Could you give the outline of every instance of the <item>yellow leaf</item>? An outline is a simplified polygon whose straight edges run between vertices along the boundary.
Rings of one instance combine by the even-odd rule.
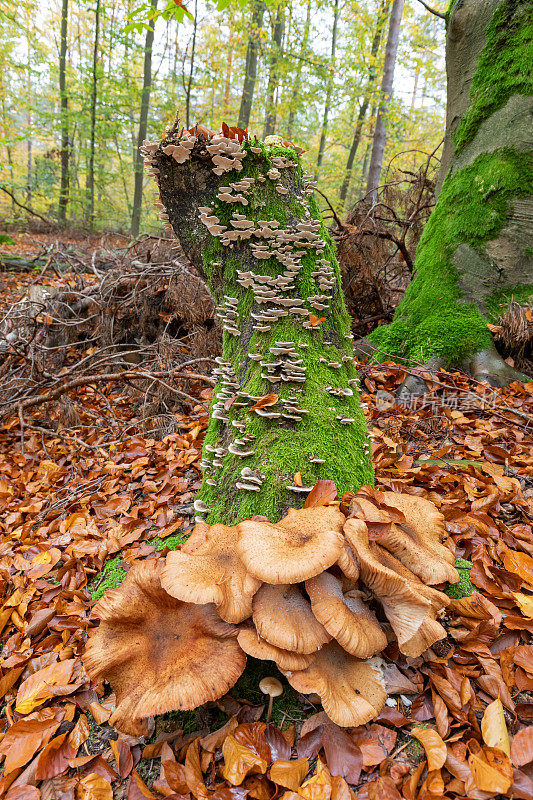
[[[481,723],[481,728],[483,739],[488,746],[498,748],[510,756],[510,743],[504,713],[503,706],[499,698],[489,704],[486,708]]]
[[[76,796],[77,800],[113,800],[113,793],[111,784],[100,775],[96,773],[89,773],[82,778],[76,787]]]
[[[332,793],[332,779],[328,769],[318,758],[315,774],[301,785],[298,790],[298,794],[308,800],[329,800]]]
[[[428,772],[438,770],[444,765],[447,755],[446,745],[436,730],[429,728],[414,727],[411,732],[412,736],[419,740],[425,750],[428,764]]]
[[[20,686],[18,690],[16,704],[16,711],[21,714],[28,714],[52,697],[58,694],[68,694],[69,690],[68,686],[75,662],[74,658],[54,663],[38,671],[25,680]],[[59,686],[65,688],[65,692],[58,691]]]
[[[223,777],[235,786],[240,785],[246,776],[251,772],[265,774],[267,767],[267,762],[249,748],[239,743],[233,735],[228,735],[225,740],[222,747],[222,751],[224,758],[224,766],[222,771]]]
[[[523,614],[530,619],[533,619],[533,596],[518,592],[513,594]]]
[[[478,789],[490,792],[492,796],[499,793],[506,795],[513,782],[512,776],[507,775],[502,772],[480,756],[475,754],[470,754],[468,761],[474,782]]]
[[[309,769],[308,758],[302,758],[302,759],[286,761],[287,760],[278,760],[273,763],[270,770],[270,778],[274,783],[289,789],[295,792],[299,789]]]

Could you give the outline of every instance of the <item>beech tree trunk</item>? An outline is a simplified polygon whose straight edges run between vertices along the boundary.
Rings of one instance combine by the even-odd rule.
[[[277,521],[289,507],[302,506],[309,491],[318,479],[333,479],[340,493],[373,482],[370,447],[358,389],[349,319],[344,302],[335,250],[311,190],[306,186],[296,150],[247,141],[242,144],[242,170],[233,169],[217,177],[204,137],[199,136],[189,158],[180,164],[171,155],[178,141],[174,136],[145,150],[157,172],[162,202],[183,249],[209,285],[223,323],[223,352],[215,372],[218,376],[203,453],[204,478],[197,505],[209,523],[233,523],[257,513]]]
[[[380,10],[372,43],[368,73],[367,86],[359,110],[354,134],[347,161],[345,174],[343,180],[339,193],[339,201],[343,207],[347,196],[356,154],[360,143],[363,126],[367,112],[371,96],[375,86],[377,76],[376,61],[380,47],[383,30],[387,16],[387,0],[382,0],[382,4]]]
[[[69,167],[70,151],[68,117],[68,98],[66,86],[66,64],[68,20],[68,0],[63,0],[62,5],[60,35],[59,76],[60,109],[61,121],[60,188],[58,208],[58,218],[61,223],[65,223],[69,194]]]
[[[238,126],[244,129],[249,127],[250,118],[257,76],[257,72],[258,54],[260,42],[260,33],[265,7],[263,0],[256,0],[253,7],[249,37],[246,56],[245,69],[245,73],[238,122]]]
[[[275,94],[278,87],[279,79],[279,59],[281,54],[284,26],[284,13],[281,7],[277,11],[273,30],[271,48],[271,53],[267,91],[266,112],[263,139],[275,133],[277,114],[277,109],[275,99]]]
[[[387,136],[386,131],[386,117],[389,103],[392,96],[395,67],[399,41],[401,20],[403,11],[404,0],[393,0],[392,6],[385,54],[380,103],[374,133],[374,137],[367,184],[367,194],[370,199],[375,202],[377,197],[377,189],[380,183],[380,178]]]
[[[142,208],[143,180],[143,161],[139,151],[146,138],[150,96],[152,81],[152,53],[154,37],[154,20],[153,15],[149,21],[146,33],[144,55],[143,84],[136,151],[134,159],[134,192],[131,227],[132,236],[136,237],[139,233]],[[157,6],[157,0],[151,0],[151,7],[154,12]]]
[[[331,101],[334,84],[334,80],[336,56],[336,48],[339,5],[339,0],[334,0],[334,14],[331,44],[331,56],[329,70],[323,120],[315,173],[315,180],[317,180],[322,163],[325,150]]]
[[[506,364],[495,350],[487,321],[495,321],[510,299],[529,303],[533,297],[533,125],[533,80],[531,62],[533,11],[531,0],[462,0],[454,4],[448,21],[447,44],[448,97],[446,138],[439,181],[439,200],[426,226],[417,250],[414,278],[390,325],[378,328],[369,339],[385,353],[425,363],[460,366],[477,378],[499,386],[524,376]]]
[[[299,110],[302,72],[305,57],[307,52],[309,37],[311,14],[312,0],[307,0],[306,18],[304,28],[300,52],[298,59],[296,74],[294,80],[291,98],[287,128],[287,139],[291,142],[293,135],[293,128],[296,117]]]
[[[89,224],[90,231],[92,232],[94,224],[94,167],[95,145],[96,123],[96,114],[98,79],[97,71],[98,67],[99,32],[100,18],[100,0],[97,0],[95,11],[95,33],[93,49],[93,66],[91,96],[91,112],[90,133],[89,160],[86,186],[88,203],[87,212],[87,220]]]

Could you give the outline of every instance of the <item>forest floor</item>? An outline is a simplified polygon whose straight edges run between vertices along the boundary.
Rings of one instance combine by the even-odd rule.
[[[173,432],[164,437],[147,433],[129,389],[116,383],[72,389],[69,418],[58,401],[25,413],[23,422],[15,415],[0,426],[0,614],[0,754],[5,757],[0,778],[0,796],[8,800],[146,798],[269,800],[286,795],[285,800],[367,800],[512,796],[533,799],[533,382],[495,390],[455,372],[426,375],[432,393],[408,404],[399,404],[393,394],[406,373],[397,364],[359,364],[369,427],[375,435],[373,453],[377,488],[407,488],[431,499],[444,514],[463,578],[443,620],[449,637],[417,660],[401,656],[393,643],[384,651],[389,699],[378,719],[357,729],[341,729],[329,722],[320,708],[284,684],[284,694],[274,702],[273,724],[264,724],[264,700],[257,683],[266,674],[278,674],[275,667],[252,661],[230,694],[193,712],[174,712],[151,720],[149,737],[122,735],[107,724],[115,703],[109,685],[92,686],[80,662],[95,600],[116,575],[139,559],[159,558],[186,538],[193,525],[192,502],[201,480],[200,459],[211,389],[198,384],[191,389],[199,404],[175,415]],[[36,277],[32,272],[0,273],[0,303],[5,309]],[[40,251],[23,235],[9,251],[33,257]],[[67,272],[48,280],[68,282],[73,277]]]

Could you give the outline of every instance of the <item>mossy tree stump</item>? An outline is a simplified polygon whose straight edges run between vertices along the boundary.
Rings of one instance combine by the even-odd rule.
[[[289,507],[300,507],[318,479],[334,480],[340,493],[373,482],[370,444],[358,388],[349,318],[345,307],[334,249],[294,147],[239,139],[232,131],[216,135],[197,126],[194,135],[170,133],[160,144],[147,145],[144,151],[157,180],[165,213],[188,257],[204,277],[216,301],[223,328],[223,352],[215,371],[218,376],[203,453],[204,480],[195,507],[207,522],[232,524],[259,513],[276,522]]]
[[[533,3],[529,0],[463,0],[451,3],[447,29],[447,72],[448,84],[446,137],[439,181],[440,194],[417,249],[414,277],[391,325],[379,327],[368,337],[384,358],[390,355],[418,362],[459,366],[479,379],[498,385],[524,377],[505,363],[495,350],[487,321],[494,323],[509,301],[528,302],[533,298],[533,99]],[[408,388],[417,389],[413,381]]]

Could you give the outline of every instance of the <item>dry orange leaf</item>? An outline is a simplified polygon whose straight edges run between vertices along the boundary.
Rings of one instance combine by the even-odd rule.
[[[520,576],[526,582],[533,586],[533,558],[525,553],[506,548],[503,557],[504,565],[507,570]]]
[[[76,800],[113,800],[113,793],[111,784],[100,775],[96,773],[90,773],[82,778],[76,787]]]
[[[63,715],[57,715],[50,709],[43,709],[35,714],[33,719],[22,719],[12,725],[5,734],[0,744],[0,754],[6,755],[4,766],[4,776],[27,763],[40,749],[46,745],[61,723]]]
[[[258,773],[265,774],[267,767],[267,761],[259,756],[249,748],[239,743],[233,735],[228,735],[225,740],[222,747],[222,753],[224,757],[224,765],[222,771],[223,777],[235,786],[239,786],[249,773]]]
[[[505,719],[503,706],[499,698],[488,705],[485,710],[481,723],[481,729],[484,741],[488,746],[500,749],[508,756],[510,755],[510,742]]]
[[[429,728],[424,728],[416,727],[412,729],[411,734],[421,743],[425,750],[428,764],[428,771],[439,770],[445,763],[447,754],[446,745],[436,730]]]
[[[309,767],[308,759],[303,758],[296,760],[279,760],[274,762],[270,769],[270,778],[274,783],[296,792],[300,787],[308,771]]]
[[[320,479],[315,485],[307,497],[303,508],[310,508],[327,504],[335,500],[337,496],[337,488],[334,481]]]
[[[24,681],[19,688],[17,695],[15,710],[20,714],[27,715],[50,698],[59,694],[68,694],[76,687],[68,686],[75,662],[74,658],[52,664],[36,672]]]
[[[523,766],[533,761],[533,726],[531,725],[518,731],[513,738],[510,750],[510,755],[512,763],[516,766]]]
[[[506,794],[512,785],[513,781],[512,770],[509,760],[502,751],[495,751],[501,755],[495,755],[491,748],[482,751],[478,754],[472,753],[468,760],[473,780],[478,789],[496,794]]]
[[[332,793],[332,779],[328,768],[318,758],[314,775],[302,784],[297,793],[307,800],[329,800]]]
[[[250,410],[262,409],[263,408],[275,405],[279,399],[279,395],[275,394],[267,394],[259,399],[259,400],[250,407]]]

